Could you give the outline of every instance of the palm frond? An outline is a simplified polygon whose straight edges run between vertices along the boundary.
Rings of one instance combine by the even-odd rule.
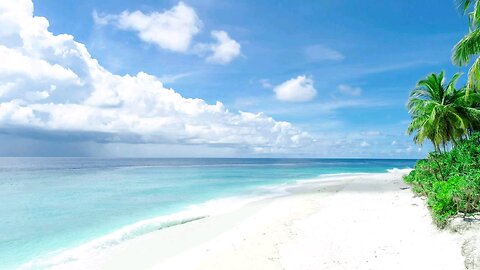
[[[480,126],[480,110],[474,108],[474,106],[480,105],[480,93],[472,93],[471,98],[466,96],[468,88],[464,87],[460,89],[456,89],[456,83],[461,75],[461,73],[456,73],[450,81],[446,82],[444,71],[437,74],[430,74],[426,77],[418,82],[415,88],[411,91],[409,100],[407,104],[408,111],[412,118],[411,124],[407,127],[407,134],[413,134],[414,141],[418,144],[422,144],[425,139],[430,140],[438,151],[440,145],[456,144],[458,138],[461,138],[468,133],[470,129]]]
[[[474,88],[478,88],[480,85],[480,58],[477,58],[470,68],[469,71],[469,77],[467,90],[466,95],[467,97],[470,93],[470,89]]]
[[[465,36],[454,46],[452,59],[453,63],[460,66],[464,66],[468,64],[471,57],[480,53],[480,29],[476,29]]]
[[[472,19],[470,25],[473,28],[477,28],[480,24],[480,9],[478,5],[479,5],[479,0],[475,1],[474,7],[472,13]]]
[[[446,88],[447,93],[445,94],[449,95],[453,95],[456,90],[456,88],[455,87],[458,80],[462,74],[461,72],[456,72],[448,84]]]
[[[455,2],[457,9],[465,15],[469,8],[472,3],[472,0],[456,0]]]

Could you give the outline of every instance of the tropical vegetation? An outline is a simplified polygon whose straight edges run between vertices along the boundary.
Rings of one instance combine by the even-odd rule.
[[[480,56],[479,58],[480,50],[480,0],[457,0],[457,7],[462,13],[468,16],[469,22],[469,31],[454,47],[452,59],[455,65],[466,66],[469,64],[472,57],[477,57],[470,68],[467,91],[468,94],[472,90],[477,92],[480,87]]]
[[[451,151],[442,153],[434,152],[430,153],[426,159],[418,161],[414,169],[403,179],[411,185],[414,192],[427,198],[427,203],[431,210],[434,221],[440,227],[444,227],[447,223],[450,217],[460,214],[464,217],[480,212],[480,133],[473,133],[468,140],[463,140],[456,145]]]
[[[476,107],[479,100],[479,93],[474,93],[467,96],[466,88],[458,89],[454,86],[461,74],[457,72],[448,83],[445,83],[444,71],[438,74],[430,74],[424,79],[418,82],[416,88],[411,92],[407,107],[412,118],[412,121],[408,127],[407,131],[409,135],[415,132],[414,141],[419,144],[423,144],[424,140],[427,139],[431,141],[436,151],[440,152],[442,147],[445,152],[450,142],[454,147],[460,140],[464,139],[479,126],[480,112]]]
[[[455,87],[461,74],[457,72],[448,83],[443,72],[433,73],[418,82],[416,86],[411,92],[407,106],[412,120],[406,131],[409,135],[413,134],[414,143],[422,145],[426,139],[433,144],[434,151],[429,154],[425,159],[418,161],[415,167],[404,179],[416,193],[427,198],[427,203],[431,210],[433,218],[436,224],[443,227],[447,224],[450,218],[459,214],[466,217],[480,212],[480,0],[457,0],[458,9],[469,17],[469,32],[454,46],[452,59],[454,63],[460,66],[469,65],[471,58],[476,58],[471,65],[466,85],[460,88]]]

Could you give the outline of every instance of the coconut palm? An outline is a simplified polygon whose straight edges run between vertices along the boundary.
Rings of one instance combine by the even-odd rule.
[[[468,13],[469,21],[469,33],[467,34],[454,46],[452,59],[455,64],[460,66],[464,66],[468,65],[472,57],[477,57],[470,68],[467,89],[467,97],[471,89],[480,89],[480,57],[478,57],[480,53],[480,0],[456,0],[458,9],[464,14]]]
[[[479,115],[480,109],[480,91],[477,89],[473,89],[473,93],[466,95],[466,98],[463,110],[468,111],[467,113],[470,114],[471,118],[471,125],[469,129],[469,135],[474,132],[480,132],[480,113]]]
[[[409,135],[415,132],[414,141],[419,144],[423,144],[424,140],[427,139],[433,143],[436,151],[440,152],[440,146],[443,146],[444,151],[449,142],[456,146],[458,140],[468,135],[468,132],[477,125],[480,118],[480,111],[469,106],[475,98],[478,98],[478,94],[472,94],[470,98],[466,98],[466,89],[455,89],[456,82],[461,75],[460,73],[456,73],[448,84],[445,83],[444,71],[437,74],[430,74],[424,79],[419,81],[416,87],[412,90],[407,106],[412,119],[407,131]]]
[[[469,19],[470,25],[474,25],[477,24],[477,26],[480,19],[480,13],[479,0],[455,0],[457,7],[464,15],[468,12]]]

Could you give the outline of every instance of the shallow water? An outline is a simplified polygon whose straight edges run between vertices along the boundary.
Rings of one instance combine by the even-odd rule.
[[[317,177],[324,174],[385,172],[389,169],[413,167],[415,160],[320,159],[99,159],[77,158],[0,158],[0,269],[15,269],[20,267],[28,269],[41,269],[75,259],[82,252],[94,252],[154,230],[204,216],[226,208],[236,207],[256,198],[279,195],[283,190],[268,187]]]

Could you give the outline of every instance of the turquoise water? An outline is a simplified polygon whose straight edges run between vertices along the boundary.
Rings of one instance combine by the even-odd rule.
[[[21,266],[28,269],[41,269],[52,264],[43,262],[65,251],[96,240],[95,248],[103,248],[182,221],[170,218],[166,220],[161,218],[190,209],[191,218],[197,218],[193,206],[221,198],[242,198],[267,195],[274,191],[264,187],[336,173],[384,172],[388,169],[413,167],[415,160],[277,159],[97,159],[75,158],[0,158],[0,269],[15,269]],[[110,234],[123,228],[121,234]],[[109,239],[97,240],[107,235]]]

